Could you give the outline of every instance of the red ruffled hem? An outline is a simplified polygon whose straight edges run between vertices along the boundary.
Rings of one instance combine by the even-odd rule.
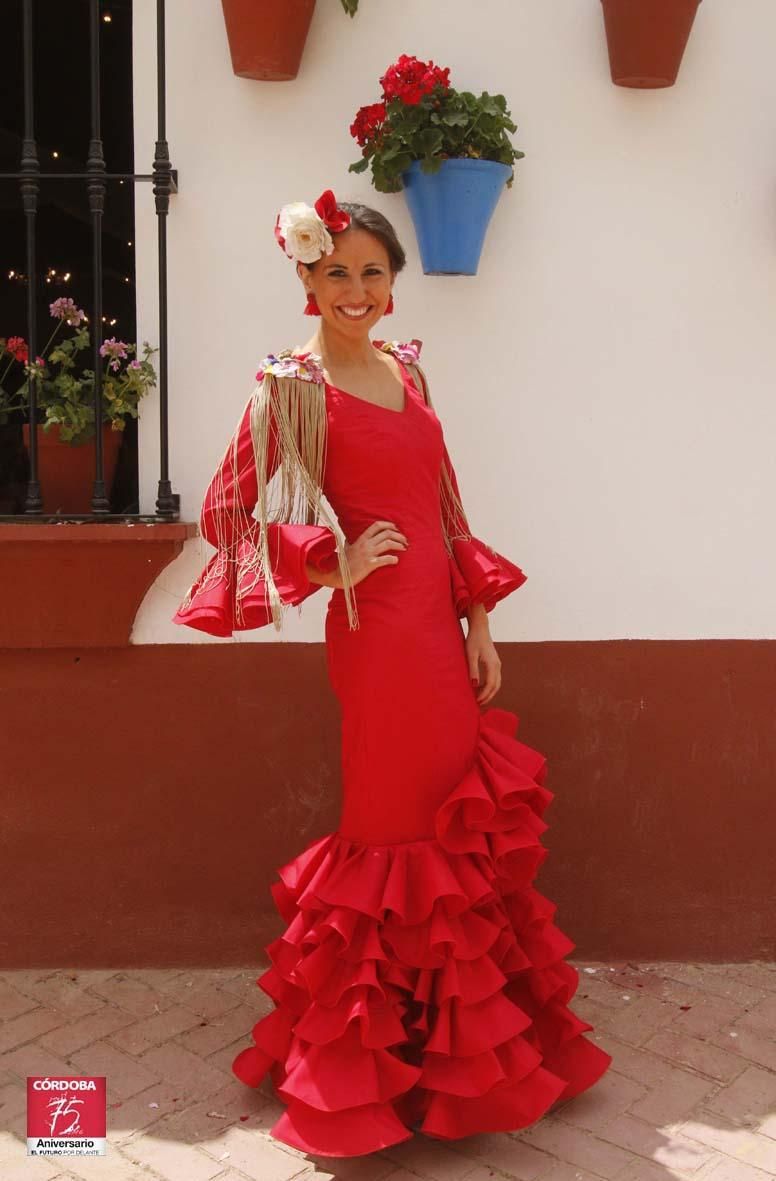
[[[454,539],[452,543],[454,554],[450,559],[451,586],[458,616],[463,616],[472,604],[482,603],[488,612],[502,599],[522,585],[527,577],[522,570],[478,538],[472,536],[471,540]]]
[[[172,618],[173,622],[218,636],[231,636],[233,632],[254,629],[273,621],[264,579],[256,577],[258,526],[255,522],[247,537],[236,546],[234,554],[220,549],[211,558],[190,590],[184,602]],[[331,569],[336,559],[336,543],[333,530],[323,526],[289,525],[271,524],[267,529],[274,582],[284,605],[295,606],[322,588],[322,584],[312,583],[306,575],[306,562],[323,571]],[[240,612],[236,605],[240,590]]]
[[[533,888],[533,878],[548,853],[539,838],[547,827],[541,816],[554,795],[543,786],[546,765],[541,755],[515,738],[517,716],[493,707],[481,715],[478,748],[473,767],[436,812],[436,838],[391,845],[360,845],[333,833],[315,841],[281,870],[272,894],[288,929],[267,947],[272,964],[256,981],[276,1006],[252,1028],[253,1044],[235,1056],[232,1071],[246,1084],[256,1088],[269,1073],[286,1107],[271,1132],[275,1138],[309,1153],[350,1157],[376,1151],[411,1137],[413,1123],[425,1134],[444,1139],[522,1128],[538,1120],[557,1100],[570,1098],[591,1086],[607,1070],[612,1056],[582,1035],[593,1027],[567,1009],[578,984],[578,972],[563,960],[576,945],[554,925],[555,905]]]

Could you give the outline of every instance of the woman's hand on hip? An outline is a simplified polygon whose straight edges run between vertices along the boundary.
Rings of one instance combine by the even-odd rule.
[[[398,549],[403,552],[408,548],[408,538],[396,528],[394,521],[376,520],[364,530],[354,542],[345,546],[345,553],[350,571],[352,583],[356,585],[381,566],[397,564],[400,556],[389,551]]]

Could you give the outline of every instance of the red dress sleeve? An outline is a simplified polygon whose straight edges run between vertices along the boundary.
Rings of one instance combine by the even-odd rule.
[[[463,616],[471,605],[481,603],[488,612],[502,599],[522,585],[527,577],[522,570],[479,538],[472,536],[466,519],[459,510],[451,507],[447,513],[446,525],[454,553],[449,560],[452,592],[458,615]],[[445,445],[443,456],[443,463],[459,503],[461,498],[456,474]],[[463,533],[469,534],[469,540],[455,535]]]
[[[258,496],[251,422],[252,398],[248,403],[225,454],[206,491],[200,517],[200,532],[216,549],[173,617],[173,622],[218,636],[230,636],[235,632],[263,627],[273,618],[259,564],[259,523],[253,515]],[[325,526],[268,523],[267,530],[273,578],[284,606],[297,605],[323,586],[309,580],[304,569],[307,562],[326,572],[337,565],[336,542],[333,530]],[[267,482],[280,464],[275,431],[270,429],[267,444]]]

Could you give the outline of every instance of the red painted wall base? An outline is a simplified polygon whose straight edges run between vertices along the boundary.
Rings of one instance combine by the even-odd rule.
[[[0,967],[76,967],[196,966],[259,962],[266,942],[282,929],[268,890],[276,869],[315,837],[336,828],[339,815],[339,707],[328,686],[323,645],[246,643],[0,651],[0,723],[2,729],[3,906],[0,911]],[[773,873],[773,834],[776,830],[776,732],[773,725],[776,642],[727,640],[500,644],[504,686],[494,702],[520,715],[520,736],[548,756],[551,802],[543,842],[550,850],[536,887],[558,905],[557,924],[576,942],[578,959],[726,961],[776,958],[776,880]]]

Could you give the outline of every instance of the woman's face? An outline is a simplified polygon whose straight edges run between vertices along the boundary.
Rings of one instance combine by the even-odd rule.
[[[344,231],[332,234],[334,253],[322,255],[312,270],[300,263],[298,269],[307,293],[314,292],[323,319],[339,331],[353,337],[362,337],[383,315],[391,294],[393,279],[388,253],[381,241],[367,231],[357,227],[351,227]]]

